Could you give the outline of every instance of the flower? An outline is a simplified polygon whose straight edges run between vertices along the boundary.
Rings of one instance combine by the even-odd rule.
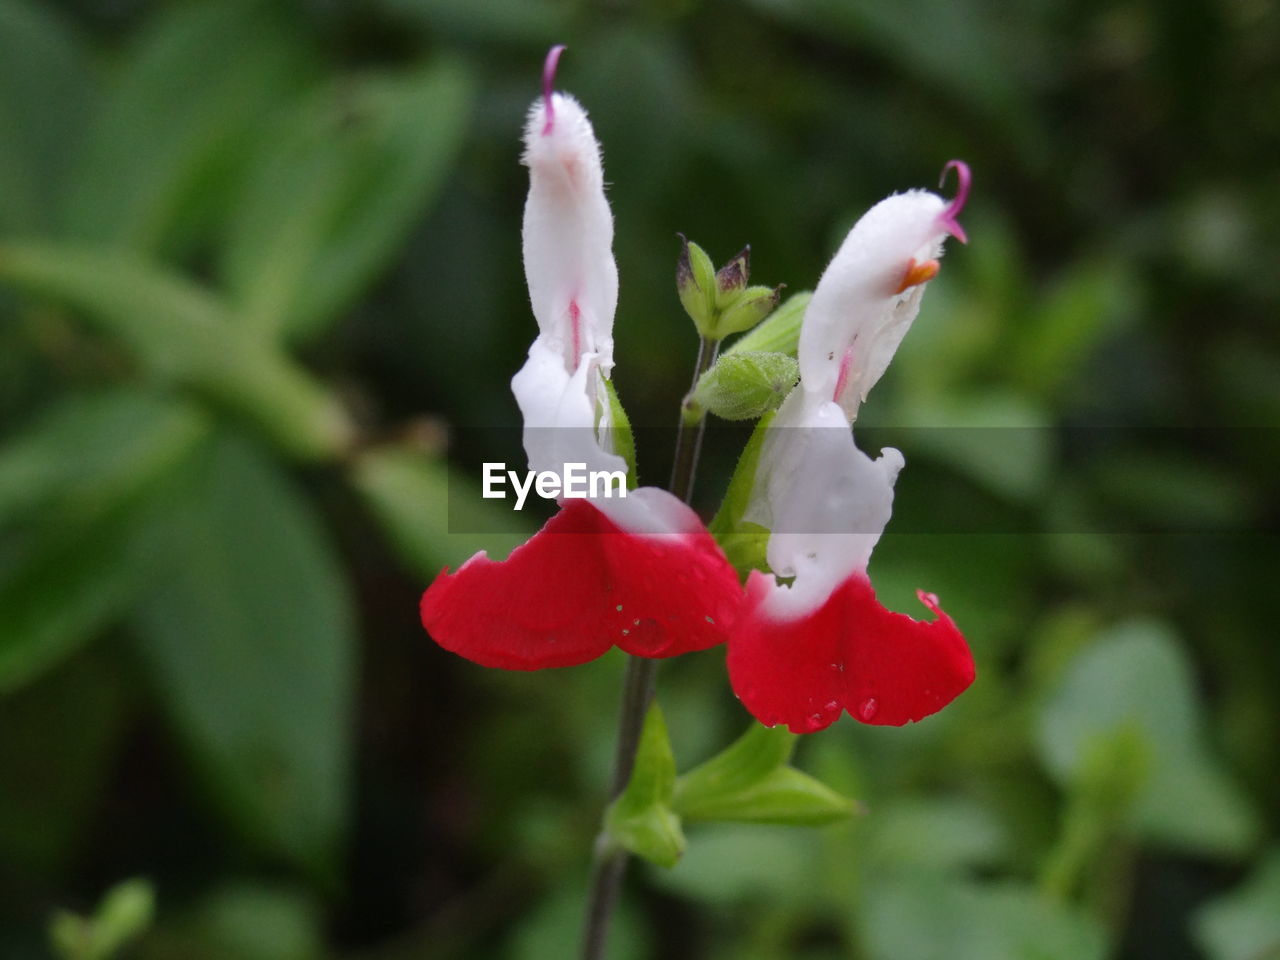
[[[953,160],[943,171],[957,170],[960,190],[950,204],[926,190],[894,195],[874,206],[854,226],[823,275],[806,310],[798,350],[801,379],[767,429],[748,517],[771,530],[766,557],[774,574],[792,581],[785,585],[758,570],[749,575],[745,610],[729,643],[728,667],[734,691],[753,715],[765,725],[785,724],[796,733],[824,729],[846,711],[864,723],[902,725],[936,712],[969,686],[975,675],[973,659],[960,632],[931,593],[917,594],[936,619],[923,623],[880,606],[867,575],[868,560],[891,515],[894,482],[905,461],[896,449],[885,449],[874,461],[856,447],[850,425],[868,392],[882,374],[918,312],[924,287],[937,273],[945,237],[967,238],[956,219],[967,197],[971,175],[965,163]]]
[[[452,573],[446,568],[422,596],[421,615],[424,626],[441,646],[485,666],[525,670],[579,664],[598,657],[614,646],[639,656],[664,657],[709,647],[724,641],[741,604],[742,590],[734,571],[693,510],[667,491],[643,486],[620,498],[568,499],[542,529],[503,561],[492,561],[482,550]],[[571,96],[552,91],[561,46],[547,54],[542,97],[533,104],[526,123],[523,162],[530,170],[530,188],[524,213],[522,256],[538,334],[511,386],[524,420],[523,440],[530,470],[563,472],[566,463],[582,463],[588,471],[626,471],[626,463],[613,448],[614,432],[606,383],[613,365],[611,336],[619,283],[612,253],[613,221],[605,193],[600,149],[584,108]]]

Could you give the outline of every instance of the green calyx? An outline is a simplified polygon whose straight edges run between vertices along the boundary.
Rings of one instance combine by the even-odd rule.
[[[694,399],[699,406],[724,419],[733,420],[755,419],[777,408],[799,379],[799,367],[796,359],[783,353],[771,352],[737,352],[722,357],[700,379],[694,391]]]
[[[748,286],[750,271],[750,246],[745,247],[718,270],[704,249],[680,235],[682,246],[676,269],[677,292],[681,303],[702,337],[715,340],[753,328],[768,316],[779,303],[782,287]]]

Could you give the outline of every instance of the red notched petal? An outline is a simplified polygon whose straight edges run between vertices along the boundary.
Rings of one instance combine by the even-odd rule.
[[[724,641],[743,601],[739,579],[710,534],[700,524],[683,535],[642,535],[625,532],[587,500],[571,500],[535,535],[503,561],[493,561],[479,553],[451,574],[446,568],[422,596],[421,615],[424,626],[441,646],[482,665],[507,669],[528,670],[581,664],[600,656],[614,646],[644,657],[665,657],[708,648]]]
[[[956,625],[938,606],[936,597],[920,592],[921,602],[936,614],[936,619],[924,623],[881,607],[866,576],[855,575],[836,588],[821,607],[798,619],[782,620],[766,615],[762,604],[776,588],[771,577],[754,571],[747,585],[748,599],[728,648],[728,667],[733,690],[751,713],[766,726],[785,724],[795,733],[814,732],[831,724],[846,710],[863,723],[898,726],[916,721],[941,709],[970,685],[976,675],[972,656]]]

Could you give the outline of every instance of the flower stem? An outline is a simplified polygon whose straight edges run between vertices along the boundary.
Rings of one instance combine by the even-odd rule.
[[[581,960],[603,960],[612,915],[616,906],[629,857],[626,851],[602,836],[597,846],[588,896]],[[610,791],[611,800],[622,793],[630,779],[646,713],[654,695],[657,660],[632,655],[628,659],[623,688],[613,782]],[[705,422],[705,414],[693,405],[693,391],[699,379],[715,362],[720,342],[703,337],[701,341],[691,388],[683,402],[677,432],[670,491],[687,503],[691,501]]]

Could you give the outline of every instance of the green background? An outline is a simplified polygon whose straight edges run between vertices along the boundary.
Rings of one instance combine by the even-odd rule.
[[[858,213],[891,191],[932,184],[946,159],[964,157],[975,171],[966,248],[953,243],[911,334],[859,421],[868,438],[908,450],[893,520],[870,571],[887,605],[911,611],[917,586],[937,593],[971,640],[980,680],[943,714],[901,731],[842,723],[801,743],[796,763],[868,807],[854,823],[818,829],[691,825],[687,855],[671,872],[641,864],[629,882],[611,957],[938,960],[1263,959],[1280,957],[1280,652],[1274,618],[1280,510],[1280,12],[1258,1],[777,0],[586,3],[545,0],[326,0],[271,4],[0,0],[0,957],[50,957],[46,926],[56,908],[88,912],[118,880],[148,877],[158,899],[155,925],[127,951],[137,958],[554,958],[571,956],[610,760],[621,660],[535,675],[486,671],[436,649],[417,625],[416,598],[439,568],[521,537],[450,532],[447,506],[471,512],[477,462],[519,453],[486,448],[481,429],[517,425],[508,385],[533,334],[520,261],[520,129],[549,45],[568,43],[559,82],[589,109],[604,150],[621,283],[614,382],[637,424],[673,423],[697,340],[674,295],[678,230],[723,259],[750,242],[754,281],[807,290]],[[659,689],[681,770],[712,754],[747,726],[714,651],[662,664]],[[712,433],[698,505],[713,510],[735,454],[728,434]],[[668,449],[640,449],[640,478],[660,484]]]

